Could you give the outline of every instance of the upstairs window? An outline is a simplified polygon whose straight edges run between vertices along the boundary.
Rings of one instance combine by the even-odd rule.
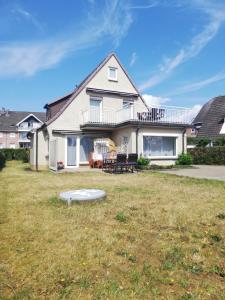
[[[12,131],[9,135],[10,138],[15,138],[16,136],[17,135],[13,132]]]
[[[108,67],[108,79],[113,81],[117,81],[117,68],[113,67]]]

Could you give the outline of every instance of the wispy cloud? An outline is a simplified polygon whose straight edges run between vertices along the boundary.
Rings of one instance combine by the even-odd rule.
[[[206,79],[180,87],[177,87],[175,91],[168,93],[168,96],[175,96],[184,94],[189,93],[194,91],[199,90],[207,86],[217,82],[220,81],[225,80],[225,72],[220,72]]]
[[[137,55],[136,52],[133,52],[131,56],[130,63],[129,65],[132,66],[134,65],[137,59]]]
[[[221,26],[225,21],[225,5],[217,2],[213,2],[205,0],[191,0],[191,5],[197,9],[201,10],[208,15],[210,21],[199,34],[198,34],[191,40],[190,44],[180,50],[175,56],[176,57],[166,59],[160,67],[156,74],[152,76],[140,85],[140,90],[145,90],[158,84],[167,78],[176,68],[192,58],[198,55],[217,34]]]
[[[136,5],[132,5],[128,7],[131,9],[147,9],[152,8],[158,6],[158,1],[156,0],[154,1],[148,1],[148,2],[147,4],[139,5],[141,4]]]
[[[29,12],[29,11],[22,8],[18,6],[16,6],[16,7],[12,9],[12,13],[18,16],[20,16],[30,22],[38,29],[41,31],[43,31],[43,26],[40,21]]]
[[[145,101],[148,106],[157,106],[157,107],[162,105],[168,102],[169,100],[170,102],[170,99],[166,97],[154,96],[150,94],[143,94],[143,97]]]
[[[32,42],[26,42],[20,43],[16,42],[8,44],[1,44],[0,49],[0,77],[13,76],[20,74],[30,76],[41,70],[49,69],[59,63],[69,55],[79,50],[95,46],[102,42],[103,39],[109,39],[109,37],[116,48],[122,39],[127,33],[132,22],[132,16],[128,8],[126,3],[118,0],[113,0],[111,1],[106,1],[105,5],[101,11],[96,7],[93,8],[92,13],[89,14],[86,20],[85,26],[81,27],[78,31],[64,37],[57,37],[42,41]],[[23,12],[27,17],[30,16]]]

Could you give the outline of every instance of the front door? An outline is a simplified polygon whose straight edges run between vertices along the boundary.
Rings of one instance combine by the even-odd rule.
[[[67,136],[67,150],[66,148],[67,154],[67,167],[73,167],[77,166],[77,137],[75,136]]]

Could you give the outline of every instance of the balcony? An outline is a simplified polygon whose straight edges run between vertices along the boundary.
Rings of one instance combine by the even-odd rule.
[[[191,124],[192,120],[192,117],[190,109],[177,107],[159,106],[161,107],[149,107],[149,109],[143,112],[143,107],[139,110],[132,108],[128,109],[124,108],[120,110],[114,111],[111,109],[104,109],[102,113],[99,109],[92,109],[83,111],[82,115],[82,119],[83,125],[102,125],[100,124],[109,125],[118,125],[128,121],[133,122],[147,123],[168,124],[177,124],[184,125]]]

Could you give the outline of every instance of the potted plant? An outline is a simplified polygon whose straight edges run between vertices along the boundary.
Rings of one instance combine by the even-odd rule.
[[[63,161],[58,161],[57,164],[57,169],[59,170],[64,169],[64,165]]]

